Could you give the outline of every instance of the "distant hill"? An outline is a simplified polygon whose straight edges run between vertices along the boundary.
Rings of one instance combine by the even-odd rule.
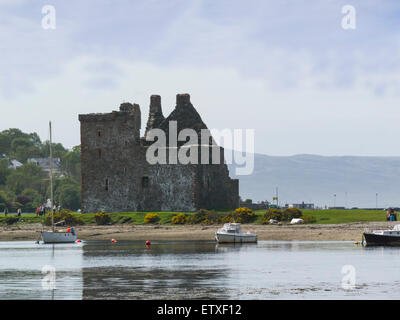
[[[336,194],[336,206],[376,208],[376,193],[378,193],[378,207],[400,206],[400,157],[374,157],[352,156],[329,156],[307,155],[283,156],[271,156],[259,154],[255,154],[254,158],[255,164],[253,174],[246,176],[235,176],[234,165],[229,165],[230,175],[240,179],[240,194],[242,199],[265,200],[271,201],[275,193],[275,188],[278,187],[280,203],[294,203],[309,202],[321,206],[334,206],[334,194]]]

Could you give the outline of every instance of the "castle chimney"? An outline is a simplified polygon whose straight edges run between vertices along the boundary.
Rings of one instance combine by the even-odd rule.
[[[161,104],[161,96],[159,95],[151,95],[150,100],[150,113],[161,113],[162,115]]]
[[[176,99],[176,104],[179,105],[185,105],[190,104],[190,95],[186,93],[187,94],[177,94]]]
[[[150,102],[149,115],[145,133],[145,137],[147,137],[147,133],[152,129],[157,128],[159,128],[160,125],[165,119],[162,112],[161,103],[161,96],[159,95],[152,95],[150,98]]]

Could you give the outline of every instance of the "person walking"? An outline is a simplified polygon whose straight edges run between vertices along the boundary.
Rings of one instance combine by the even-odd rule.
[[[4,211],[4,215],[7,216],[8,214],[8,208],[9,207],[5,206]]]
[[[40,207],[38,206],[36,210],[36,216],[39,216],[40,214]]]
[[[18,218],[20,215],[21,217],[21,208],[18,208],[17,213]]]

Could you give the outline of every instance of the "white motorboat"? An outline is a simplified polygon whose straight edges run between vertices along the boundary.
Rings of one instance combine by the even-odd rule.
[[[257,235],[249,233],[243,233],[240,226],[240,223],[225,223],[224,226],[215,233],[215,238],[218,243],[256,243],[257,241]]]
[[[367,247],[368,246],[400,246],[400,224],[393,226],[393,229],[381,230],[374,230],[371,232],[364,232],[363,235],[363,240],[365,239]]]

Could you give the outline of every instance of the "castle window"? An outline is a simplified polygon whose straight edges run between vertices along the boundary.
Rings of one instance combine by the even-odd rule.
[[[106,179],[105,182],[105,191],[108,191],[109,189],[109,179]]]
[[[143,177],[142,178],[142,186],[143,188],[147,188],[149,185],[149,177],[145,177],[147,176]]]
[[[97,137],[102,137],[103,136],[103,132],[100,130],[98,130],[97,133]]]
[[[101,158],[102,154],[102,150],[100,149],[98,149],[98,157]]]

